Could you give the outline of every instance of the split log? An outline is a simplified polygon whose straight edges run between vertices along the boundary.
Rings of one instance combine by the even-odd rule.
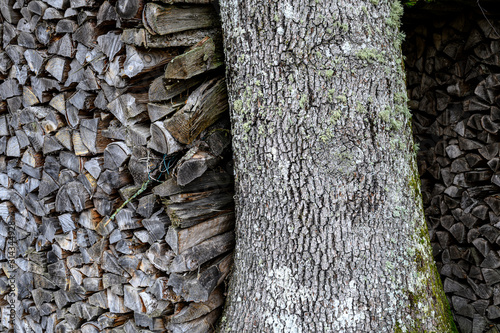
[[[48,53],[52,54],[56,54],[64,57],[71,58],[74,56],[75,50],[73,46],[73,43],[69,34],[65,34],[63,37],[58,39],[50,45],[48,49]]]
[[[152,124],[150,129],[151,133],[151,138],[148,145],[148,148],[151,148],[161,153],[170,155],[179,151],[183,149],[183,145],[179,144],[175,139],[165,127],[163,122],[159,121]]]
[[[183,323],[188,322],[192,320],[197,319],[211,312],[222,305],[223,305],[224,301],[223,288],[218,286],[211,294],[206,302],[194,303],[196,302],[191,303],[175,313],[171,318],[170,323],[175,324]]]
[[[56,27],[55,26],[55,31],[57,34],[72,33],[76,30],[78,26],[76,22],[73,20],[67,19],[63,19],[58,21]]]
[[[207,36],[213,39],[220,39],[221,31],[219,27],[213,27],[213,28],[190,30],[164,35],[154,35],[150,33],[145,29],[125,29],[121,36],[123,42],[130,45],[141,46],[147,48],[152,48],[183,47],[191,47]]]
[[[153,241],[157,241],[163,239],[167,231],[167,227],[171,224],[169,219],[167,215],[159,211],[149,218],[143,220],[142,223],[149,233]]]
[[[120,20],[118,16],[117,12],[114,6],[111,5],[108,1],[104,1],[100,7],[99,6],[99,10],[97,14],[97,26],[106,25],[116,25],[118,28],[120,25]]]
[[[10,45],[5,48],[6,53],[15,65],[19,65],[23,63],[24,63],[23,57],[23,53],[25,50],[25,46],[14,45]]]
[[[182,103],[168,103],[164,104],[148,103],[147,107],[148,111],[149,118],[151,122],[155,122],[177,111],[183,106],[184,106],[184,102],[180,102]]]
[[[81,183],[77,181],[73,181],[63,186],[58,192],[56,197],[56,201],[55,208],[57,212],[80,212],[91,207],[89,199],[90,199],[89,195],[85,188]]]
[[[132,19],[140,20],[141,16],[144,5],[144,0],[118,0],[116,4],[116,12],[122,19],[129,20],[134,20]]]
[[[193,272],[183,275],[175,273],[171,274],[167,284],[173,288],[174,292],[183,297],[186,301],[203,302],[207,301],[214,289],[223,282],[229,272],[232,260],[232,253],[226,256],[217,260],[213,263],[208,265],[198,272]]]
[[[202,82],[204,78],[199,77],[188,80],[167,80],[162,77],[157,77],[151,84],[149,90],[149,102],[160,102],[169,101],[173,98],[187,91],[193,87],[198,85]],[[170,62],[169,66],[172,64]]]
[[[165,127],[180,143],[189,144],[205,129],[212,124],[228,109],[227,94],[225,79],[213,79],[203,84],[192,93],[188,99],[184,107],[175,113],[173,117],[165,121]]]
[[[126,50],[126,59],[123,65],[123,74],[131,78],[143,73],[149,72],[159,68],[161,68],[174,58],[178,53],[174,50],[151,51],[145,52],[141,51],[130,45],[127,45]]]
[[[168,247],[167,244],[155,242],[146,252],[147,257],[154,266],[161,271],[168,272],[169,267],[175,255]]]
[[[125,143],[121,142],[115,142],[108,145],[104,152],[104,168],[112,170],[116,170],[122,166],[131,154],[131,150],[127,147]]]
[[[169,179],[157,186],[153,188],[153,193],[161,197],[165,197],[181,193],[186,193],[201,192],[210,190],[216,188],[227,188],[233,184],[232,178],[228,174],[223,172],[207,171],[202,176],[198,178],[196,182],[192,182],[186,185],[181,187],[177,183],[174,179]]]
[[[66,79],[65,75],[67,74],[68,65],[70,63],[66,60],[62,58],[58,57],[52,57],[47,63],[45,67],[46,71],[48,72],[56,79],[60,82],[64,81]]]
[[[181,229],[173,227],[169,227],[165,240],[176,254],[179,254],[196,245],[210,238],[228,231],[232,230],[234,226],[234,213],[227,213],[185,229]]]
[[[115,99],[106,106],[114,116],[124,125],[128,125],[131,118],[135,117],[145,111],[146,111],[146,105],[137,102],[135,97],[130,94],[124,94]]]
[[[3,0],[0,4],[0,11],[3,17],[8,23],[13,24],[17,24],[18,22],[21,18],[21,16],[18,11],[14,10],[14,0]]]
[[[185,53],[174,58],[168,65],[165,71],[165,78],[170,79],[188,79],[194,76],[216,68],[223,64],[223,55],[220,48],[216,46],[214,42],[210,37],[206,37]]]
[[[120,35],[112,32],[110,32],[105,35],[100,35],[102,36],[97,37],[97,43],[100,47],[103,53],[111,60],[113,60],[115,55],[122,50],[124,45],[120,39]]]
[[[203,242],[188,249],[175,257],[170,266],[169,271],[172,273],[179,273],[189,271],[193,271],[197,269],[206,262],[223,254],[231,250],[234,246],[234,233],[231,231],[211,238]]]
[[[143,13],[143,24],[154,34],[164,35],[182,31],[206,28],[217,26],[219,22],[217,14],[212,6],[200,6],[185,8],[173,5],[169,6],[162,6],[152,3],[147,3]]]
[[[176,176],[177,184],[181,186],[184,186],[190,183],[205,173],[208,168],[212,168],[217,164],[217,160],[214,156],[207,152],[201,150],[197,148],[192,148],[179,162],[175,172]]]
[[[180,194],[175,196],[171,196],[169,200],[164,200],[163,202],[166,207],[166,211],[174,227],[186,228],[192,226],[217,215],[231,210],[231,205],[233,201],[233,196],[232,191],[228,191],[224,189],[217,189],[199,193]]]
[[[218,308],[208,314],[202,317],[196,319],[189,322],[177,323],[171,323],[166,327],[173,333],[188,333],[186,332],[199,333],[210,332],[215,325],[222,312],[222,309]]]

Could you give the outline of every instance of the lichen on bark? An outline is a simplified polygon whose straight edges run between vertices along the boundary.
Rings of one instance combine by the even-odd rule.
[[[400,1],[316,0],[289,0],[273,3],[254,0],[221,2],[232,125],[236,181],[237,242],[233,277],[229,289],[230,298],[219,330],[239,332],[320,332],[324,331],[357,332],[432,331],[453,332],[448,309],[430,252],[428,238],[422,238],[425,223],[420,197],[412,189],[418,188],[409,113],[406,105],[405,82],[400,45],[399,19],[402,13]]]

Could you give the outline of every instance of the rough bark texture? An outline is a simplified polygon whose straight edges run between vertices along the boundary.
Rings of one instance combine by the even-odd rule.
[[[334,2],[325,0],[268,2],[226,0],[221,2],[233,136],[236,179],[237,227],[235,261],[226,308],[220,324],[220,331],[249,332],[360,332],[427,331],[450,332],[455,330],[432,256],[423,213],[406,102],[405,84],[400,50],[399,17],[402,11],[399,2],[346,0]]]

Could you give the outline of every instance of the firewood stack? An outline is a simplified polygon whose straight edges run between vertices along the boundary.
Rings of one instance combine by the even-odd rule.
[[[194,332],[211,332],[219,316],[224,300],[224,282],[230,268],[234,243],[233,183],[227,96],[223,67],[220,24],[216,10],[205,0],[176,0],[156,3],[139,0],[0,0],[0,246],[0,280],[1,332],[11,329],[7,297],[11,291],[7,278],[14,276],[17,289],[16,332]],[[15,224],[16,255],[7,254],[8,228]],[[15,259],[16,269],[9,268],[7,259]]]
[[[410,107],[414,113],[413,123],[414,135],[421,148],[418,154],[419,171],[422,181],[423,200],[434,254],[455,319],[461,332],[499,332],[493,326],[500,328],[500,161],[499,153],[500,109],[500,21],[492,17],[485,19],[476,6],[474,10],[452,14],[453,9],[444,9],[441,16],[437,15],[430,19],[431,12],[415,13],[406,17],[408,24],[404,26],[407,37],[403,51],[406,56],[407,81]]]

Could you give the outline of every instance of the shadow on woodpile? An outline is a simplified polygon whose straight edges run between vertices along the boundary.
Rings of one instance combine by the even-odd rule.
[[[499,151],[500,103],[500,15],[494,16],[489,11],[486,18],[473,0],[473,7],[458,6],[454,1],[452,7],[438,6],[426,11],[409,11],[405,18],[404,29],[407,35],[403,51],[406,57],[407,81],[410,106],[413,112],[413,126],[415,138],[421,147],[418,156],[419,171],[422,181],[422,194],[434,255],[457,325],[461,332],[498,332],[500,328],[500,164]]]
[[[234,217],[232,160],[227,95],[224,75],[220,24],[214,8],[205,0],[176,1],[160,4],[139,0],[96,1],[92,0],[2,0],[0,10],[0,255],[2,267],[0,274],[1,331],[40,332],[211,332],[224,304],[225,281],[232,261]],[[10,303],[15,305],[15,316],[11,316]]]

